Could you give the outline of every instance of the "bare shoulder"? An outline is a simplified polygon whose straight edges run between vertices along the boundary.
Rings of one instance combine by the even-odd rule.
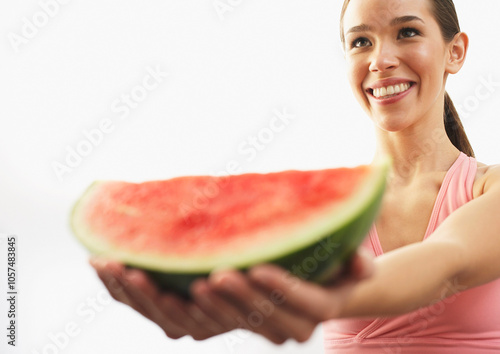
[[[480,162],[476,162],[478,167],[474,184],[473,189],[473,197],[475,198],[483,194],[493,186],[500,186],[500,164],[491,165],[487,165]]]

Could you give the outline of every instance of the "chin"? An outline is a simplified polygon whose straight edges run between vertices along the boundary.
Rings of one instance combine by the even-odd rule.
[[[372,120],[379,129],[389,132],[397,132],[402,131],[408,128],[411,124],[411,122],[409,122],[402,117],[398,117],[390,116],[392,117],[376,118],[372,118]]]

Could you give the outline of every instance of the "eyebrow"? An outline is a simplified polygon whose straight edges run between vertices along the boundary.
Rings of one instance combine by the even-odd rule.
[[[390,26],[394,26],[409,22],[415,21],[419,21],[425,24],[425,23],[422,19],[417,16],[409,15],[405,16],[403,16],[394,18],[390,23]],[[346,33],[346,35],[350,33],[357,32],[361,32],[370,31],[371,27],[365,24],[360,24],[362,25],[355,26],[350,28]]]

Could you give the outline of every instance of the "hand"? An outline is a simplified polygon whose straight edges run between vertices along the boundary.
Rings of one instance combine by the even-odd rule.
[[[281,268],[274,265],[267,264],[254,267],[246,274],[233,270],[216,271],[207,279],[199,279],[192,284],[191,291],[193,300],[185,300],[171,293],[160,292],[141,270],[127,269],[119,263],[96,258],[91,259],[91,263],[113,298],[130,306],[152,321],[159,325],[170,339],[189,335],[198,340],[204,339],[239,328],[244,328],[260,334],[274,343],[282,343],[291,338],[301,342],[305,341],[310,337],[318,323],[337,317],[356,283],[372,274],[373,264],[370,257],[358,252],[351,261],[348,273],[332,285],[322,286],[296,278]]]

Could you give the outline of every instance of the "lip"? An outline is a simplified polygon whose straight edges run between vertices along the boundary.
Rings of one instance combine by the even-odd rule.
[[[367,86],[366,91],[370,98],[379,104],[386,105],[394,103],[400,100],[408,95],[413,89],[416,84],[416,82],[407,79],[401,78],[389,78],[387,79],[379,80]],[[373,94],[373,90],[379,88],[394,85],[402,84],[403,83],[410,83],[410,88],[404,92],[395,95],[389,98],[376,98]]]

